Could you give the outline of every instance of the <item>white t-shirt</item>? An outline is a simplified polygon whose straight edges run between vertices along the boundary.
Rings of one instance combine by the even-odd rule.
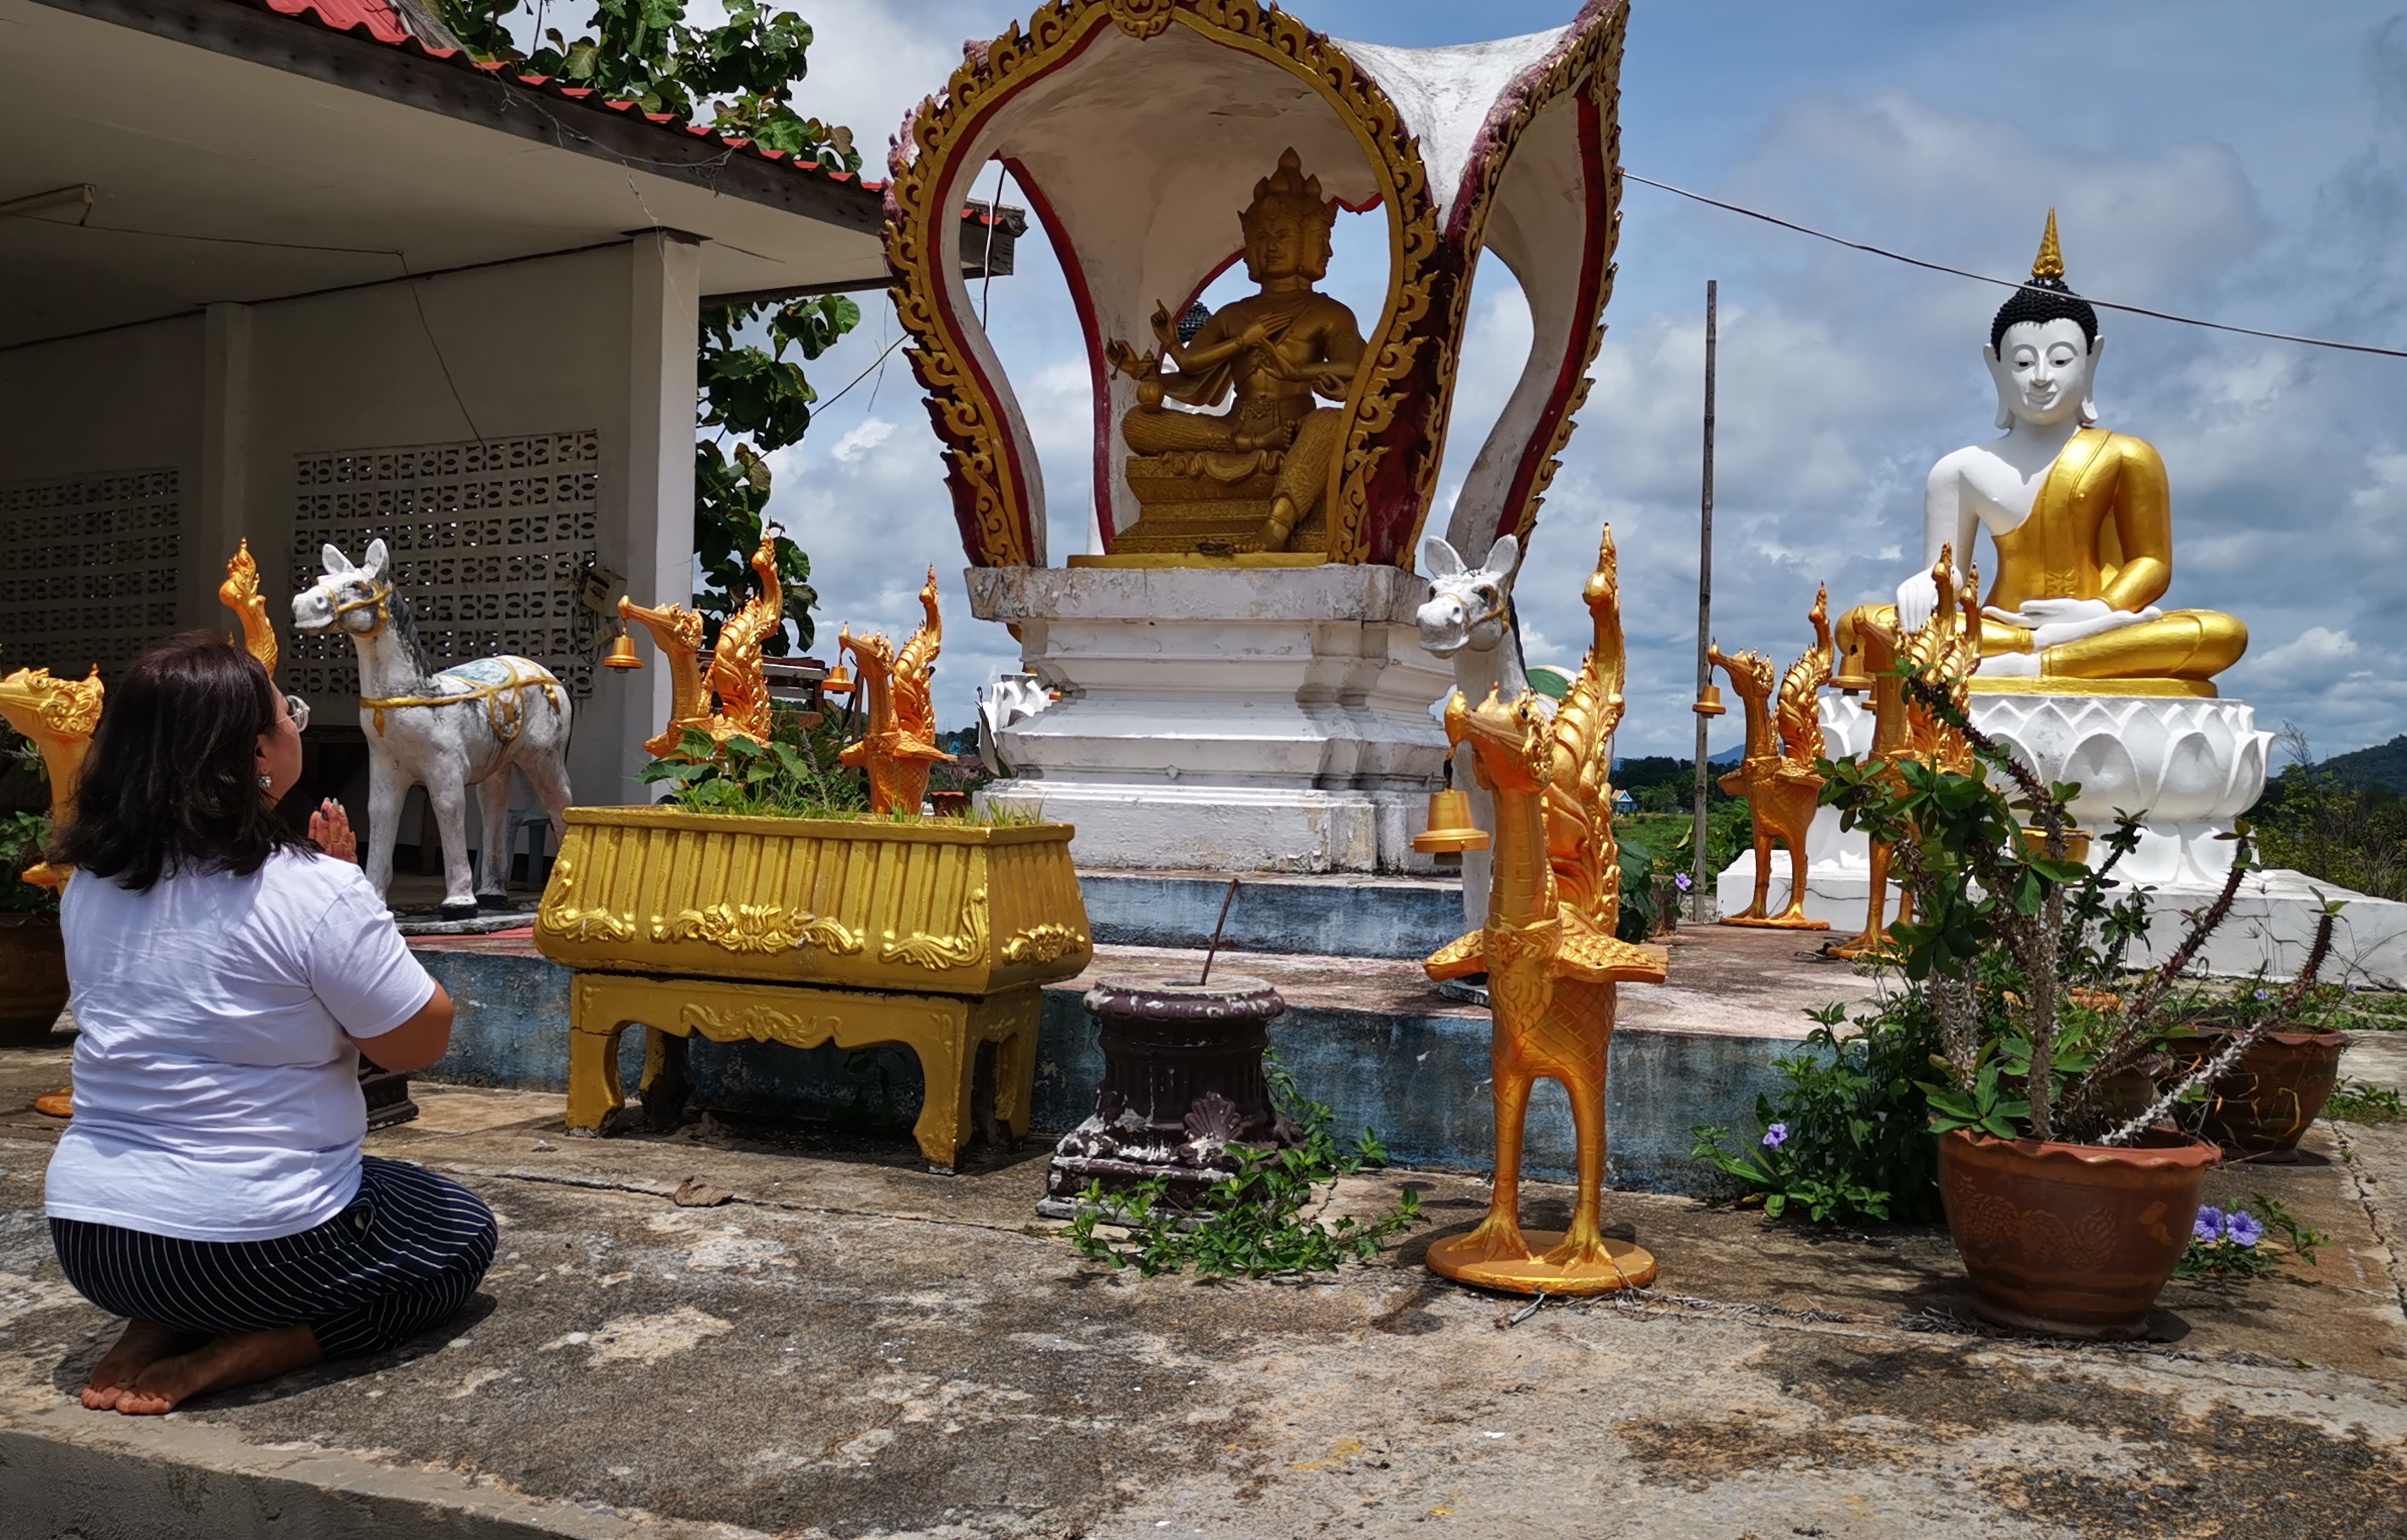
[[[357,1194],[365,1118],[352,1038],[371,1038],[403,1024],[432,998],[434,982],[412,956],[358,866],[311,852],[280,852],[249,876],[194,872],[166,877],[144,894],[86,873],[68,883],[61,911],[74,1015],[81,1029],[73,1059],[74,1115],[48,1167],[48,1214],[196,1241],[257,1241],[298,1234],[335,1217]]]

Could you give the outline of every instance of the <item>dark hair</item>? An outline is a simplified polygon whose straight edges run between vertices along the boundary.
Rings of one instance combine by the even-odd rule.
[[[145,654],[109,692],[74,800],[74,817],[54,838],[48,858],[139,892],[150,889],[163,877],[190,869],[249,875],[279,850],[307,848],[263,795],[257,777],[257,740],[277,728],[277,691],[262,663],[218,633],[199,630],[175,638]]]
[[[2099,331],[2097,315],[2090,304],[2072,291],[2060,277],[2033,277],[2009,297],[1996,313],[1992,325],[1990,347],[1993,354],[2001,349],[2003,335],[2013,326],[2020,324],[2041,324],[2058,319],[2071,319],[2080,327],[2089,346],[2095,347]]]

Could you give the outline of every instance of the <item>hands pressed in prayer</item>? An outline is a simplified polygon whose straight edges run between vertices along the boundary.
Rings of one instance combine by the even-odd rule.
[[[308,823],[308,837],[324,854],[356,865],[359,861],[356,839],[345,810],[337,801],[328,798],[311,813]]]

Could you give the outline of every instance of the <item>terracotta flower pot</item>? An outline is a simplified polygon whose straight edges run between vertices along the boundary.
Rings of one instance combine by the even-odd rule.
[[[0,1046],[26,1046],[44,1042],[67,1002],[69,992],[59,918],[51,913],[0,913]]]
[[[2171,1134],[2147,1134],[2137,1147],[2115,1148],[1995,1137],[1959,1130],[1938,1136],[1939,1181],[1949,1227],[1975,1290],[1975,1310],[2000,1324],[2062,1336],[2119,1341],[2141,1335],[2158,1295],[2183,1256],[2200,1206],[2204,1174],[2221,1156],[2216,1147]]]
[[[2293,1151],[2300,1137],[2320,1113],[2337,1083],[2340,1059],[2350,1039],[2342,1032],[2276,1032],[2261,1036],[2243,1052],[2237,1066],[2208,1089],[2208,1101],[2201,1107],[2179,1109],[2183,1127],[2229,1148],[2253,1155],[2279,1155]],[[2200,1024],[2197,1036],[2169,1044],[2177,1064],[2176,1074],[2185,1074],[2229,1044],[2233,1028]]]

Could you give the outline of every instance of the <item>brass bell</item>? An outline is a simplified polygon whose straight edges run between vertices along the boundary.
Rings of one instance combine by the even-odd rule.
[[[1411,841],[1415,851],[1426,854],[1456,853],[1489,848],[1491,837],[1474,823],[1467,792],[1448,787],[1431,794],[1427,829]]]
[[[1701,716],[1713,717],[1728,713],[1722,699],[1720,686],[1716,684],[1708,684],[1703,688],[1699,698],[1692,707],[1693,712]]]
[[[1874,689],[1875,682],[1867,671],[1867,663],[1861,645],[1839,654],[1836,671],[1830,682],[1830,685],[1848,695],[1858,695]]]
[[[822,695],[847,695],[855,689],[855,682],[845,665],[840,660],[825,676],[819,686]]]
[[[2065,859],[2087,864],[2094,835],[2093,831],[2068,827],[2063,832],[2065,843]],[[2044,827],[2025,826],[2020,831],[2027,853],[2033,858],[2044,858],[2047,835]]]
[[[604,667],[620,671],[640,670],[645,667],[631,636],[621,628],[603,660]]]

